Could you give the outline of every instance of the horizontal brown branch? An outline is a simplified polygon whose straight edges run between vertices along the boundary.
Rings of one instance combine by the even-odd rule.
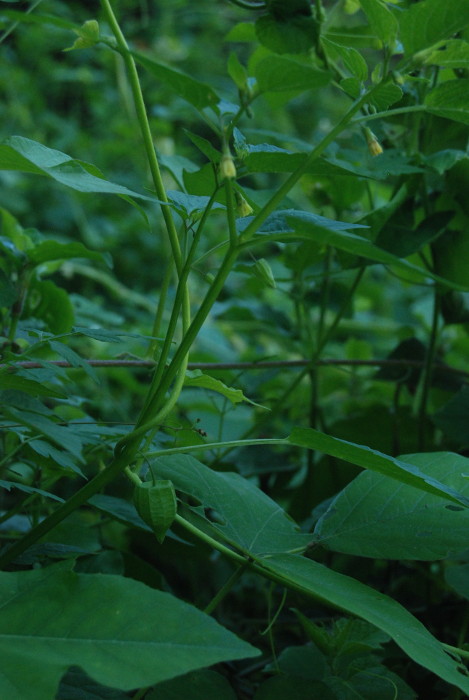
[[[196,369],[205,370],[261,370],[275,368],[301,368],[312,366],[377,367],[414,367],[419,368],[423,366],[423,361],[402,359],[376,359],[366,360],[333,358],[335,359],[323,359],[312,362],[308,360],[266,360],[255,362],[197,362],[189,363],[188,369],[192,370]],[[116,360],[86,360],[87,364],[93,367],[113,368],[118,367],[145,368],[154,368],[155,362],[151,360],[136,360],[118,359]],[[43,363],[32,361],[20,361],[10,364],[0,364],[0,369],[10,368],[35,369],[44,367]],[[469,378],[469,372],[436,363],[435,367],[445,372]],[[48,361],[47,364],[68,368],[74,367],[65,360]]]

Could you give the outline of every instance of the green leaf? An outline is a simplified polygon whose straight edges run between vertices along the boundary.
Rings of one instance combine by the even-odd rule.
[[[170,88],[180,97],[193,105],[196,109],[201,110],[207,107],[215,108],[220,99],[212,87],[180,71],[149,58],[138,52],[133,52],[132,54],[137,62],[145,68],[148,72]]]
[[[81,368],[94,382],[99,383],[98,377],[95,370],[89,363],[89,362],[79,356],[74,350],[62,343],[55,341],[50,341],[50,348],[62,357],[74,368]]]
[[[329,549],[365,557],[430,561],[447,558],[455,558],[467,549],[467,534],[469,527],[469,512],[462,507],[450,506],[439,497],[431,495],[406,484],[390,483],[388,477],[366,471],[356,477],[334,500],[316,525],[315,532],[317,542]],[[469,459],[450,453],[434,453],[403,456],[407,464],[415,465],[425,473],[469,497],[469,482],[460,475],[469,469]]]
[[[229,74],[235,84],[239,90],[245,90],[247,85],[248,78],[248,74],[246,69],[241,63],[236,53],[235,52],[231,52],[228,59],[227,68]]]
[[[72,328],[74,321],[74,310],[69,296],[66,291],[60,288],[49,280],[44,281],[34,280],[30,285],[23,315],[27,318],[33,317],[39,319],[45,323],[48,330],[55,334],[67,333]]]
[[[281,507],[261,491],[251,482],[235,473],[213,471],[189,455],[176,455],[158,458],[154,463],[154,470],[158,477],[172,480],[176,489],[192,496],[202,503],[204,508],[212,508],[217,515],[216,520],[211,523],[212,530],[226,541],[254,555],[303,549],[311,539],[310,535],[300,533],[296,524],[286,514]]]
[[[208,375],[204,374],[199,370],[187,370],[184,386],[189,387],[194,387],[214,391],[228,399],[233,404],[239,403],[245,401],[253,405],[258,406],[255,402],[246,397],[241,390],[226,386],[224,383],[217,379]]]
[[[61,243],[51,240],[47,240],[37,245],[28,252],[28,258],[34,265],[38,265],[57,260],[67,260],[75,258],[83,258],[100,261],[104,261],[110,267],[110,256],[96,251],[92,251],[79,242],[67,243]]]
[[[124,499],[104,494],[96,494],[89,499],[88,503],[103,512],[111,516],[117,520],[131,527],[136,527],[151,532],[153,531],[151,527],[144,522],[137,512],[133,505]]]
[[[386,45],[393,47],[398,29],[398,24],[394,15],[381,0],[359,0],[363,10],[367,16],[369,22],[372,29],[378,38]]]
[[[317,89],[325,86],[331,81],[331,76],[328,72],[316,69],[311,66],[289,58],[274,55],[266,58],[257,63],[254,71],[258,86],[260,92],[298,91],[303,91],[311,89]]]
[[[48,419],[45,415],[41,415],[28,410],[19,410],[15,407],[3,407],[4,414],[13,421],[25,426],[34,432],[44,436],[48,438],[57,445],[64,448],[80,461],[84,461],[81,453],[82,447],[82,441],[74,430],[72,425],[70,428],[61,426]]]
[[[469,694],[469,678],[458,662],[445,652],[442,646],[415,617],[394,600],[352,578],[336,572],[310,559],[290,554],[275,554],[263,560],[262,566],[280,577],[286,586],[294,586],[296,590],[366,620],[388,634],[404,651],[414,661],[464,692]]]
[[[367,80],[368,76],[368,67],[366,62],[362,55],[354,48],[340,45],[333,42],[326,38],[322,39],[324,48],[330,53],[340,56],[345,67],[359,82]]]
[[[439,85],[427,94],[424,103],[428,111],[435,115],[449,119],[469,125],[469,79],[460,79],[446,82]]]
[[[210,670],[202,670],[192,672],[183,676],[161,683],[146,696],[146,700],[180,700],[183,698],[187,698],[191,700],[236,700],[236,696],[228,680],[222,675]]]
[[[10,700],[23,700],[30,695],[33,686],[35,700],[49,700],[54,697],[60,679],[67,666],[79,666],[92,678],[102,684],[124,690],[151,685],[205,666],[223,661],[256,656],[258,651],[229,632],[205,614],[168,594],[150,588],[134,580],[114,575],[83,575],[69,571],[67,564],[35,570],[0,574],[2,606],[0,617],[0,642],[3,665],[0,677],[0,694]]]
[[[318,38],[318,25],[312,16],[301,16],[301,15],[278,19],[271,15],[263,15],[256,20],[255,27],[256,36],[260,43],[275,53],[280,54],[294,54],[305,53],[315,46]],[[288,8],[288,5],[284,3],[284,7]]]
[[[450,565],[445,570],[445,579],[449,586],[451,586],[459,595],[469,601],[469,563],[458,565]]]
[[[469,0],[451,0],[451,2],[443,2],[439,0],[426,0],[422,2],[414,3],[407,10],[399,12],[400,37],[404,47],[406,55],[410,55],[432,46],[440,40],[448,38],[465,27],[469,24]]]
[[[202,215],[206,208],[211,198],[207,196],[199,196],[177,191],[167,191],[168,198],[173,205],[175,210],[179,213],[182,218],[192,218],[196,219]],[[212,204],[212,210],[223,210],[227,207],[216,202]]]
[[[377,88],[371,95],[370,102],[375,106],[378,111],[385,111],[393,104],[402,98],[403,93],[400,87],[392,83],[384,83]]]
[[[439,48],[431,52],[429,56],[425,60],[425,64],[438,66],[453,69],[469,69],[469,43],[461,39],[453,39],[446,42],[443,50]]]
[[[349,232],[349,229],[367,228],[363,225],[335,221],[312,213],[294,210],[285,210],[275,212],[267,218],[253,239],[255,241],[287,241],[310,240],[322,246],[330,246],[354,255],[359,256],[371,261],[393,266],[408,271],[417,272],[421,275],[430,277],[452,288],[465,289],[460,280],[445,279],[396,256],[380,248],[367,239]],[[241,239],[244,228],[251,222],[252,217],[246,217],[237,221]]]
[[[66,395],[62,392],[55,389],[51,388],[44,384],[21,376],[16,375],[4,370],[5,371],[0,372],[0,390],[15,390],[24,392],[31,396],[45,396],[55,398],[66,398]]]
[[[125,187],[113,183],[104,179],[99,170],[93,165],[75,159],[57,150],[49,148],[39,143],[20,136],[12,136],[0,143],[0,170],[10,170],[42,175],[46,175],[60,183],[80,192],[117,194],[134,197],[154,202],[154,198],[134,192]]]
[[[30,494],[38,494],[46,498],[49,498],[62,503],[64,502],[64,499],[52,493],[17,482],[6,481],[2,479],[0,481],[0,487],[10,491],[15,488],[25,493]]]
[[[431,417],[436,426],[458,445],[465,447],[469,444],[469,436],[467,433],[467,427],[469,419],[469,387],[465,385],[443,406]]]
[[[462,504],[467,508],[469,504],[469,498],[422,471],[416,466],[367,447],[327,435],[311,428],[295,428],[287,439],[290,444],[316,450],[378,473],[419,489],[428,493]]]
[[[47,442],[39,439],[35,439],[28,442],[28,447],[41,456],[51,460],[56,464],[63,468],[74,472],[84,478],[86,478],[82,471],[76,464],[74,460],[65,451],[57,449]]]

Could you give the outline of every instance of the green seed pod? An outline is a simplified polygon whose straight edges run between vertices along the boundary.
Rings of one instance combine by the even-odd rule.
[[[158,542],[162,543],[166,533],[174,520],[177,510],[176,494],[172,482],[168,480],[157,480],[155,483],[151,482],[144,482],[135,487],[133,496],[134,504],[140,516],[153,530]]]

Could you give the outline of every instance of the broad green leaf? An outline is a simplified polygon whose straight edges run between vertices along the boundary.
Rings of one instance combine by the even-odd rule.
[[[215,521],[211,523],[212,530],[228,542],[252,554],[257,555],[303,549],[311,539],[310,535],[300,533],[296,524],[290,519],[279,505],[272,500],[251,482],[235,473],[213,471],[189,455],[176,455],[157,458],[154,463],[154,471],[157,477],[171,480],[176,489],[192,496],[202,503],[203,507],[213,509],[217,516]]]
[[[410,55],[432,46],[440,40],[448,38],[465,27],[469,24],[469,0],[453,0],[446,2],[439,0],[425,0],[413,4],[407,9],[398,13],[400,29],[400,37],[404,47],[406,55]]]
[[[16,375],[4,370],[5,371],[0,372],[0,390],[12,390],[22,391],[32,396],[46,396],[54,398],[66,398],[66,395],[62,392],[54,388],[50,388],[44,384],[31,379]]]
[[[30,696],[33,687],[35,700],[49,700],[54,697],[60,678],[69,666],[79,666],[92,678],[102,684],[124,690],[151,685],[205,666],[224,661],[255,656],[258,651],[226,630],[207,615],[168,594],[150,588],[134,580],[114,575],[95,575],[77,574],[69,570],[66,564],[36,570],[0,574],[2,609],[0,615],[0,645],[3,664],[0,679],[0,694],[10,700],[23,700]]]
[[[469,387],[465,385],[443,406],[431,417],[436,426],[445,433],[445,435],[457,444],[465,447],[469,445],[469,436],[467,432],[467,427],[469,420]]]
[[[175,210],[184,218],[192,218],[197,219],[203,214],[210,200],[209,196],[200,196],[189,194],[182,192],[169,190],[167,193],[169,199],[173,205]],[[212,204],[212,210],[219,209],[223,210],[227,207],[217,202]]]
[[[345,67],[354,77],[360,81],[368,80],[368,67],[366,62],[362,55],[354,48],[337,44],[326,38],[323,38],[322,42],[327,51],[340,56]]]
[[[146,700],[180,700],[183,698],[190,700],[236,700],[236,696],[229,682],[222,674],[209,670],[200,670],[160,683],[146,696]]]
[[[132,527],[136,527],[152,532],[152,528],[144,522],[137,512],[134,506],[128,500],[105,494],[96,494],[89,499],[88,503],[105,513],[110,515],[121,522]]]
[[[152,75],[175,92],[180,97],[193,105],[196,109],[201,110],[207,107],[215,108],[220,99],[212,87],[180,71],[163,64],[137,52],[133,52],[134,59],[147,70]]]
[[[396,256],[380,248],[370,241],[349,231],[350,229],[367,228],[363,225],[335,221],[312,213],[294,210],[281,210],[274,213],[268,217],[254,237],[252,241],[278,241],[291,242],[301,240],[310,240],[321,246],[330,246],[371,261],[393,266],[408,271],[417,272],[421,276],[428,276],[454,289],[465,289],[460,280],[445,279]],[[247,217],[236,221],[242,238],[242,232],[250,223],[253,217]]]
[[[388,477],[365,471],[354,479],[334,500],[316,525],[315,532],[316,541],[329,549],[355,555],[376,558],[421,560],[427,561],[456,557],[467,549],[467,534],[469,527],[469,511],[461,507],[446,503],[438,496],[431,495],[406,484],[391,483]],[[414,465],[433,478],[469,497],[469,481],[460,475],[465,471],[469,471],[469,459],[447,452],[404,456],[406,463]]]
[[[47,329],[55,334],[67,333],[72,327],[75,320],[73,307],[69,296],[66,291],[58,286],[50,280],[34,280],[29,287],[25,307],[24,316],[27,318],[34,318],[39,319],[45,323]]]
[[[227,66],[228,73],[239,90],[245,90],[247,85],[248,78],[248,74],[246,69],[241,63],[236,53],[235,52],[231,52],[228,59]]]
[[[318,37],[318,25],[312,16],[305,15],[301,15],[283,18],[277,18],[271,15],[263,15],[256,20],[255,27],[256,37],[261,44],[277,54],[292,54],[307,53],[310,49],[314,47]],[[288,12],[289,4],[283,3]],[[311,15],[310,8],[308,8],[308,14]]]
[[[469,498],[450,486],[446,485],[413,464],[384,454],[365,446],[355,444],[320,432],[311,428],[295,428],[287,439],[290,444],[316,450],[386,476],[423,491],[469,507]]]
[[[383,179],[389,176],[422,172],[422,168],[409,164],[409,158],[394,150],[387,150],[378,158],[371,159],[368,155],[368,150],[365,145],[362,152],[353,152],[350,159],[346,160],[346,154],[342,157],[321,157],[313,161],[307,169],[307,173],[326,177],[345,176],[353,177],[357,176],[376,179]],[[307,157],[306,153],[293,152],[279,147],[268,144],[252,145],[246,144],[241,157],[249,172],[291,172],[303,165]],[[355,78],[351,78],[351,80],[358,84]]]
[[[469,79],[466,78],[442,83],[428,93],[425,99],[425,106],[432,114],[469,125]]]
[[[38,494],[46,498],[49,498],[62,503],[64,502],[64,499],[54,494],[47,491],[29,486],[21,483],[8,481],[1,479],[0,482],[0,487],[9,491],[15,488],[25,493],[30,494]]]
[[[388,45],[392,48],[394,44],[398,28],[397,20],[393,14],[381,0],[359,0],[363,10],[367,16],[369,22],[372,29],[376,35],[384,44]]]
[[[346,47],[354,47],[355,49],[366,48],[380,49],[382,47],[381,43],[377,38],[370,26],[356,26],[352,28],[347,26],[342,26],[331,29],[325,33],[325,37],[333,42]]]
[[[221,154],[219,150],[216,149],[208,139],[204,138],[199,135],[189,131],[190,130],[185,129],[185,132],[194,144],[207,158],[210,162],[215,163],[219,163],[221,158]],[[177,177],[178,182],[182,182],[181,177]]]
[[[466,151],[458,149],[444,149],[444,150],[433,153],[425,158],[426,165],[433,169],[441,175],[461,161],[468,160]]]
[[[323,87],[329,83],[331,79],[331,75],[325,71],[319,70],[308,65],[292,59],[274,55],[268,57],[256,64],[254,72],[260,92],[297,91],[301,91]]]
[[[48,176],[60,183],[80,192],[118,194],[153,201],[154,198],[134,192],[125,187],[113,183],[104,179],[99,170],[95,166],[73,158],[57,150],[49,148],[39,143],[21,136],[12,136],[0,143],[0,170],[11,170]]]
[[[241,390],[226,386],[224,383],[217,379],[208,375],[204,374],[199,370],[187,370],[184,385],[188,387],[195,387],[213,391],[227,398],[230,402],[234,404],[245,401],[254,405],[259,406],[255,402],[246,397]]]
[[[285,673],[281,673],[270,678],[262,682],[254,696],[253,700],[283,700],[290,698],[297,700],[315,700],[320,697],[323,700],[335,700],[338,696],[324,682]],[[352,684],[348,683],[349,688]]]
[[[61,680],[60,685],[55,700],[128,700],[129,696],[122,691],[104,686],[93,680],[78,667],[72,667]]]
[[[376,245],[400,257],[406,257],[417,251],[423,246],[438,238],[444,231],[447,227],[449,223],[454,217],[454,211],[447,212],[437,212],[424,219],[420,223],[415,230],[409,229],[406,221],[400,220],[399,213],[386,225],[381,230],[375,241]]]
[[[465,563],[460,565],[454,565],[448,566],[445,570],[445,580],[460,596],[469,600],[469,563]]]
[[[469,42],[459,39],[453,39],[446,42],[446,43],[443,49],[439,48],[431,52],[429,56],[425,60],[425,64],[432,65],[436,65],[442,67],[454,69],[462,68],[469,69]]]
[[[377,88],[370,96],[370,102],[376,107],[378,111],[386,111],[389,107],[402,98],[403,93],[400,87],[392,83],[384,83]]]
[[[385,595],[352,578],[336,572],[310,559],[290,554],[274,554],[262,561],[262,566],[278,576],[285,586],[294,588],[298,591],[366,620],[388,634],[403,650],[414,661],[449,683],[454,685],[469,694],[469,677],[458,662],[443,650],[442,646],[413,615],[398,603]]]
[[[47,240],[37,245],[28,252],[28,259],[35,265],[39,265],[48,262],[59,260],[67,260],[75,258],[83,258],[100,261],[105,261],[108,266],[111,266],[109,256],[99,252],[90,250],[80,242],[66,243],[61,243],[51,240]]]

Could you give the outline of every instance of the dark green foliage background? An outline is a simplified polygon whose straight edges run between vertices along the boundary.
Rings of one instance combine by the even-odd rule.
[[[111,4],[137,60],[155,147],[177,219],[183,250],[187,252],[207,200],[185,199],[179,192],[209,198],[223,149],[215,113],[196,106],[216,93],[223,101],[224,125],[258,82],[262,92],[238,119],[230,145],[238,170],[237,188],[256,215],[315,145],[332,130],[362,91],[379,81],[383,64],[391,78],[289,191],[257,233],[256,247],[241,253],[191,351],[191,363],[246,364],[205,370],[224,387],[189,378],[176,406],[145,444],[137,460],[143,476],[171,479],[179,498],[179,514],[205,537],[198,537],[176,522],[161,546],[132,504],[132,483],[122,474],[15,559],[0,576],[4,598],[12,606],[0,623],[3,632],[0,695],[36,698],[71,698],[255,698],[463,698],[468,681],[456,662],[419,624],[445,644],[467,650],[469,579],[467,538],[469,485],[467,360],[469,349],[468,125],[469,3],[460,0],[444,10],[434,1],[351,0],[309,4],[268,2],[258,11],[214,0],[120,0]],[[124,62],[104,44],[69,52],[81,24],[95,18],[105,38],[111,33],[99,3],[44,0],[28,14],[26,2],[0,2],[0,32],[19,22],[1,44],[2,140],[21,136],[98,168],[104,179],[131,190],[133,198],[64,187],[53,179],[8,168],[0,151],[1,471],[0,533],[6,546],[18,540],[109,465],[116,441],[134,427],[151,379],[154,318],[171,255],[146,158]],[[225,191],[221,189],[205,226],[190,278],[192,311],[195,315],[221,263],[227,228]],[[47,656],[40,640],[67,638],[77,626],[87,641],[86,654],[66,645]],[[201,82],[184,92],[173,74],[164,78],[162,63]],[[241,561],[221,556],[217,543],[249,559],[237,580],[230,578]],[[176,289],[172,275],[158,338],[164,335]],[[383,116],[368,123],[385,152],[372,156],[366,119],[378,110]],[[109,661],[126,628],[141,651],[132,656],[131,644]],[[157,622],[161,610],[167,610],[167,634]],[[57,607],[39,614],[44,601],[57,601]],[[23,313],[14,315],[25,283]],[[256,447],[240,440],[273,438]],[[10,635],[20,635],[21,644],[10,649]],[[92,637],[101,624],[109,638]],[[238,212],[238,234],[248,225]],[[397,31],[403,45],[391,51]],[[227,596],[215,597],[230,579]],[[171,655],[173,644],[190,649]],[[87,360],[112,361],[102,368]]]

